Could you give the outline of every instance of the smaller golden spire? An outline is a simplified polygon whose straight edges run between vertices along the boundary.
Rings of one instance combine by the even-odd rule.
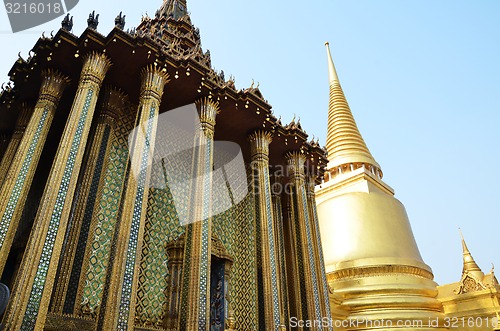
[[[495,266],[492,262],[492,267],[490,271],[491,277],[491,282],[492,286],[496,286],[498,283],[498,282],[495,275]],[[500,318],[499,321],[500,323]]]
[[[463,234],[460,228],[459,227],[460,236],[461,234],[463,253],[463,274],[467,273],[473,275],[479,281],[483,281],[484,275],[484,274],[475,261],[470,252],[465,241]]]
[[[500,308],[500,303],[497,296],[498,292],[496,289],[496,285],[497,283],[494,270],[495,268],[494,264],[492,262],[492,268],[490,272],[491,276],[491,283],[489,287],[491,295],[492,302],[495,309],[496,319],[497,323],[496,327],[493,331],[500,331],[500,316],[499,312]]]

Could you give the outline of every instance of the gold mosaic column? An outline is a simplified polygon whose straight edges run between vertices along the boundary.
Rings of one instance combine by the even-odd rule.
[[[295,214],[293,222],[296,222],[295,231],[296,229],[296,239],[301,241],[299,254],[301,259],[302,270],[300,272],[301,277],[300,281],[304,284],[304,290],[302,294],[302,300],[307,312],[306,316],[301,317],[309,320],[317,320],[321,319],[321,306],[319,294],[318,279],[315,264],[315,257],[313,237],[307,204],[307,198],[306,194],[304,165],[306,160],[304,154],[297,152],[291,152],[286,155],[292,190]]]
[[[300,239],[300,234],[298,230],[298,226],[295,215],[294,198],[291,184],[287,183],[285,187],[286,207],[286,222],[283,223],[284,229],[284,234],[288,240],[285,241],[285,251],[287,282],[288,287],[287,289],[289,313],[289,318],[295,317],[298,320],[303,320],[303,316],[308,316],[303,314],[303,307],[302,296],[306,290],[301,285],[301,279],[303,279],[303,271],[301,253],[302,242]]]
[[[281,319],[282,323],[286,325],[289,318],[288,298],[287,291],[287,281],[285,255],[284,234],[281,193],[282,189],[281,176],[275,177],[275,182],[272,186],[276,188],[272,190],[272,200],[274,221],[275,237],[276,257],[278,273],[281,281],[280,284]]]
[[[260,327],[269,330],[279,330],[281,324],[281,311],[279,294],[281,284],[278,270],[279,264],[276,259],[277,255],[277,248],[274,241],[275,236],[269,170],[269,145],[272,141],[272,133],[261,131],[256,131],[248,137],[251,147],[251,158],[254,177],[254,191],[256,199],[256,214],[258,218],[257,222],[260,236],[260,246],[258,249],[258,269],[262,276],[263,288],[262,297],[264,301],[264,321],[260,321]]]
[[[190,219],[192,223],[188,225],[186,236],[185,257],[183,268],[183,280],[180,329],[188,331],[202,331],[209,330],[210,284],[211,256],[211,236],[212,226],[211,203],[213,159],[213,144],[216,116],[219,110],[219,105],[210,99],[201,99],[196,104],[199,112],[201,127],[194,141],[195,146],[193,180],[191,188],[190,213]]]
[[[56,288],[52,303],[51,311],[58,313],[73,313],[75,302],[79,302],[78,298],[75,299],[79,281],[80,271],[87,269],[82,266],[87,264],[92,256],[91,252],[96,249],[91,247],[93,243],[89,238],[93,238],[96,222],[91,225],[91,220],[95,220],[93,216],[101,200],[102,188],[109,158],[109,153],[118,121],[121,116],[125,116],[128,108],[128,97],[117,88],[107,87],[104,91],[97,126],[92,135],[92,144],[84,161],[86,170],[80,183],[77,205],[72,218],[68,238],[66,239],[65,254],[63,255],[57,281]]]
[[[15,133],[8,148],[15,154],[10,161],[11,165],[0,191],[0,275],[2,273],[19,223],[33,178],[58,104],[64,89],[68,83],[68,78],[55,71],[48,69],[42,73],[42,83],[38,100],[22,137],[15,137],[20,133]],[[28,114],[22,114],[22,122],[26,122],[24,118]],[[21,139],[17,148],[13,146]],[[6,153],[5,160],[11,157]]]
[[[4,157],[0,156],[1,163],[0,164],[0,189],[8,174],[8,171],[14,159],[17,150],[30,119],[32,112],[33,108],[26,103],[22,102],[19,108],[19,115],[17,120],[15,129],[13,134],[3,156]]]
[[[322,247],[322,243],[320,233],[316,206],[315,189],[316,175],[309,175],[307,178],[307,202],[312,234],[316,269],[317,274],[318,288],[320,300],[322,316],[323,317],[331,318],[331,314],[329,296],[329,290],[327,281]]]
[[[105,55],[93,52],[85,57],[79,84],[75,97],[42,198],[34,223],[17,282],[17,289],[14,289],[6,321],[8,330],[42,330],[44,325],[52,292],[58,264],[80,170],[101,84],[111,64]]]
[[[126,192],[124,196],[123,209],[116,238],[114,257],[109,278],[109,287],[103,297],[103,305],[100,309],[96,326],[96,330],[126,330],[134,325],[135,314],[136,294],[143,236],[147,205],[151,169],[150,165],[154,156],[154,150],[159,111],[164,88],[169,79],[166,69],[159,69],[153,65],[148,65],[141,73],[141,91],[138,112],[139,119],[134,138],[130,147],[131,154],[130,163],[130,172],[126,185]]]

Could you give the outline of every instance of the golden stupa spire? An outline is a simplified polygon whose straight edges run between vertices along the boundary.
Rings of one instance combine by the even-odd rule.
[[[476,280],[482,281],[484,276],[484,274],[475,261],[470,252],[465,241],[462,231],[459,229],[462,241],[463,255],[463,274],[468,273],[473,275],[477,278],[479,278]]]
[[[328,126],[326,147],[328,154],[329,164],[329,168],[331,168],[347,164],[354,164],[359,163],[372,165],[379,169],[380,167],[371,154],[359,131],[347,101],[340,84],[330,51],[329,44],[327,41],[326,45],[329,64],[330,93],[328,119]]]

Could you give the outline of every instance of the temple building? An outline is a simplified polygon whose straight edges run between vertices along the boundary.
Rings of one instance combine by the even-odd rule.
[[[258,87],[236,90],[234,79],[212,69],[210,52],[202,50],[199,30],[192,24],[185,0],[165,0],[153,18],[144,17],[138,27],[125,30],[125,15],[117,15],[114,28],[106,37],[97,31],[99,14],[90,13],[87,28],[80,36],[72,34],[73,18],[66,15],[57,34],[37,40],[27,59],[19,58],[9,72],[10,80],[0,93],[0,281],[11,290],[1,324],[8,331],[53,330],[84,331],[133,330],[182,331],[383,330],[496,330],[500,287],[493,270],[485,276],[462,239],[464,270],[457,283],[438,286],[419,252],[404,206],[394,196],[394,190],[382,180],[384,172],[369,150],[356,125],[327,46],[330,83],[326,149],[310,139],[297,120],[283,125]]]
[[[0,280],[12,290],[2,323],[6,330],[289,330],[289,319],[319,320],[330,316],[329,292],[324,271],[314,189],[320,182],[326,162],[325,151],[314,141],[309,141],[299,122],[282,125],[257,86],[237,91],[233,79],[226,79],[223,72],[213,71],[209,51],[202,51],[199,30],[192,24],[184,0],[166,0],[153,18],[145,17],[137,28],[125,31],[125,16],[118,15],[114,29],[105,37],[97,31],[98,15],[90,13],[87,28],[79,37],[72,33],[73,18],[66,16],[59,31],[49,38],[42,35],[26,59],[19,58],[9,73],[11,80],[0,96],[1,165],[0,214]]]

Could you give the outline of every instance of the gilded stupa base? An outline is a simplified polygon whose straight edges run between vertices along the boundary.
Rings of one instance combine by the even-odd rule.
[[[415,261],[410,265],[402,265],[400,260],[396,260],[393,265],[388,264],[382,265],[361,266],[345,269],[337,269],[327,275],[330,287],[334,289],[335,300],[331,300],[332,306],[332,311],[343,311],[345,316],[342,320],[338,319],[333,323],[337,330],[402,330],[406,329],[417,330],[446,330],[442,304],[436,299],[437,293],[436,284],[432,279],[432,273],[426,269],[415,266],[421,263]]]

